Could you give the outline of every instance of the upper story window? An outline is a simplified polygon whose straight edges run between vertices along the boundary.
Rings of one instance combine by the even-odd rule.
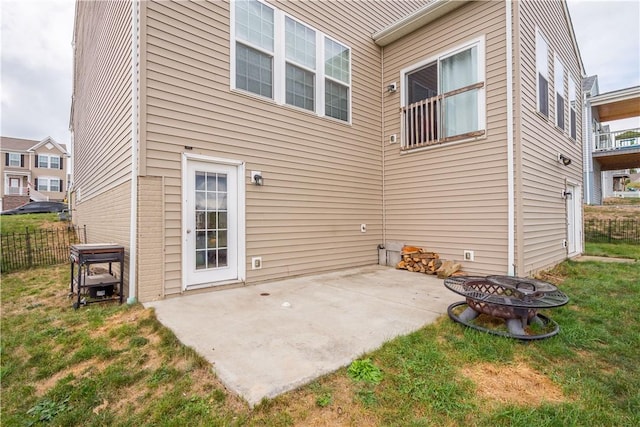
[[[285,17],[285,46],[286,74],[285,99],[287,104],[313,111],[315,110],[316,50],[316,34],[314,30],[288,17]]]
[[[62,169],[62,164],[60,156],[41,154],[36,156],[36,167],[41,168],[58,169]]]
[[[484,51],[484,39],[476,39],[468,44],[420,63],[401,72],[403,84],[402,147],[406,149],[432,145],[450,140],[481,136],[485,129],[485,100]]]
[[[556,104],[556,124],[560,129],[565,130],[565,108],[564,85],[564,68],[560,60],[556,54],[554,57],[554,81]]]
[[[576,124],[577,117],[576,113],[577,105],[576,90],[576,86],[573,78],[569,78],[568,82],[569,86],[569,119],[570,117],[569,131],[571,138],[575,140],[577,139],[577,122]]]
[[[62,180],[55,178],[41,177],[36,180],[36,189],[39,191],[55,192],[59,192],[63,191],[62,186]]]
[[[256,1],[235,1],[236,68],[235,83],[237,88],[269,98],[273,96],[274,39],[274,10],[266,5]]]
[[[539,29],[536,29],[536,64],[537,86],[537,110],[547,118],[549,114],[549,101],[548,97],[549,85],[549,81],[548,48],[547,44]]]
[[[351,57],[349,48],[329,38],[313,28],[258,0],[236,0],[232,9],[232,17],[233,31],[235,38],[232,42],[232,58],[231,87],[270,99],[281,105],[290,105],[313,112],[320,116],[326,116],[349,122],[350,118]]]
[[[22,155],[18,153],[7,153],[5,162],[6,166],[15,167],[23,167],[24,165],[24,161]]]
[[[324,38],[325,47],[325,115],[345,121],[349,121],[349,99],[350,77],[350,50],[345,46],[326,37]]]

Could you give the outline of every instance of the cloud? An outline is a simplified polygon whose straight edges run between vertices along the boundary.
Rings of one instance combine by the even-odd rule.
[[[72,61],[72,49],[71,44],[73,32],[74,4],[73,0],[53,0],[49,1],[2,1],[1,42],[1,83],[2,87],[1,102],[2,113],[1,124],[2,135],[37,140],[50,135],[60,143],[69,144],[68,126],[71,95]]]

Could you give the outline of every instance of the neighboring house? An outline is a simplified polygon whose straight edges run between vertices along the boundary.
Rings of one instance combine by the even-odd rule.
[[[640,168],[640,128],[624,129],[619,129],[621,123],[611,123],[624,119],[640,117],[640,86],[626,88],[604,93],[599,93],[597,76],[590,76],[583,81],[584,101],[583,105],[585,122],[584,131],[584,151],[583,155],[585,192],[584,202],[588,205],[600,205],[605,198],[615,196],[614,191],[624,191],[619,189],[625,170],[633,168]],[[617,130],[611,130],[614,125]]]
[[[254,0],[230,2],[77,2],[74,38],[75,74],[71,121],[74,157],[74,221],[86,226],[90,242],[119,242],[127,248],[126,274],[130,298],[146,301],[203,288],[252,283],[377,263],[377,245],[398,242],[421,246],[461,262],[466,273],[527,275],[581,253],[582,135],[582,79],[584,72],[565,2],[459,2],[455,1],[275,2]]]
[[[45,200],[62,201],[66,195],[67,171],[69,155],[64,144],[58,144],[52,137],[47,137],[40,141],[6,137],[0,137],[0,150],[2,154],[2,160],[0,164],[1,188],[1,209],[5,210],[20,206],[30,201],[41,201]]]

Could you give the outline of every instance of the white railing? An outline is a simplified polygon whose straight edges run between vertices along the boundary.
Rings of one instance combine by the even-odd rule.
[[[605,151],[632,147],[633,148],[640,148],[640,128],[634,128],[620,131],[608,132],[596,132],[594,140],[594,151]]]
[[[436,144],[440,142],[440,130],[439,126],[440,118],[444,116],[441,110],[444,108],[443,95],[437,96],[414,103],[402,108],[401,113],[402,135],[402,149],[409,149]]]
[[[469,132],[447,136],[445,129],[447,129],[445,105],[447,104],[447,99],[466,92],[483,90],[484,86],[484,81],[467,86],[420,101],[411,104],[401,108],[400,113],[402,143],[401,141],[401,149],[408,150],[437,144],[454,140],[480,136],[484,134],[484,130],[477,130]]]
[[[5,186],[5,189],[4,194],[7,195],[28,196],[29,194],[29,188],[27,187],[15,187]]]

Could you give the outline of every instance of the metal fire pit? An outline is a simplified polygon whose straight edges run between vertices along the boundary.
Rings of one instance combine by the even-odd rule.
[[[482,277],[460,276],[446,279],[444,283],[447,288],[465,297],[467,301],[454,303],[448,307],[448,314],[451,319],[472,328],[493,334],[526,340],[532,340],[546,338],[559,333],[559,325],[551,319],[539,313],[538,309],[558,307],[566,304],[570,299],[553,285],[539,280],[506,276],[494,276]],[[487,315],[505,320],[508,332],[481,327],[473,322],[481,314]],[[526,334],[525,327],[535,324],[546,330],[552,328],[550,332],[532,335]],[[459,314],[455,314],[455,308],[466,304],[466,309]]]

